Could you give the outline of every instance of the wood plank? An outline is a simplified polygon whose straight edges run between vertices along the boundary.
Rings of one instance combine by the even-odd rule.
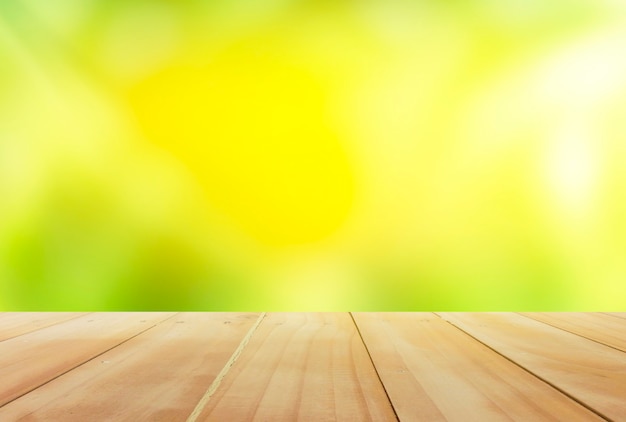
[[[610,420],[626,420],[626,354],[622,352],[568,332],[520,315],[509,313],[443,313],[441,316],[485,344],[548,382]]]
[[[395,416],[349,313],[280,313],[267,315],[248,344],[214,393],[209,396],[202,409],[198,409],[197,417],[188,420],[225,421],[294,421],[298,420],[317,421],[396,421]]]
[[[518,420],[523,421],[593,421],[602,419],[574,401],[431,313],[355,313],[354,317],[380,376],[400,420],[413,421],[462,421],[466,420],[487,421]]]
[[[173,313],[149,313],[102,313],[90,314],[7,340],[0,343],[0,402],[1,406],[53,379],[140,333],[173,316]]]
[[[626,319],[616,318],[612,316],[599,313],[538,313],[521,313],[522,315],[587,338],[621,350],[626,352]]]
[[[87,313],[67,312],[60,312],[56,313],[44,312],[8,312],[4,313],[0,313],[0,341],[2,341],[24,334],[69,320],[86,314]]]
[[[624,312],[605,312],[604,314],[613,316],[619,318],[626,319],[626,313]]]
[[[116,347],[62,376],[0,408],[0,420],[34,420],[80,422],[91,420],[142,421],[182,421],[186,419],[257,319],[259,315],[251,313],[184,313],[170,319]]]

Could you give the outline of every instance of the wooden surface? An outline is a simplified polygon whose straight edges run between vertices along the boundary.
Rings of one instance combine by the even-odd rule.
[[[140,313],[0,313],[0,421],[430,421],[626,421],[626,314],[604,313]]]

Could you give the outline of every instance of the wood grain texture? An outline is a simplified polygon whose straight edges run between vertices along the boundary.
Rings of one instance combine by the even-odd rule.
[[[192,411],[206,390],[226,363],[242,339],[253,325],[259,315],[251,313],[184,313],[176,316],[137,336],[24,396],[0,408],[0,420],[79,422],[91,420],[106,421],[184,421]]]
[[[606,312],[602,314],[604,314],[613,316],[619,318],[626,319],[626,312]]]
[[[616,318],[612,316],[599,313],[520,313],[525,316],[598,342],[626,352],[626,319]]]
[[[602,419],[569,398],[431,313],[355,313],[354,317],[393,405],[400,419],[404,421],[502,421],[506,420],[527,421],[593,421]]]
[[[284,313],[270,314],[242,313],[166,313],[22,314],[0,314],[0,332],[12,333],[0,343],[0,421],[74,421],[97,420],[126,421],[362,421],[506,421],[563,421],[626,420],[626,352],[622,351],[625,313],[523,313]]]
[[[615,420],[626,420],[626,355],[622,352],[541,322],[520,315],[508,313],[444,313],[440,315],[472,336],[518,364],[591,408],[608,419]]]
[[[87,313],[64,312],[53,313],[47,312],[25,312],[23,313],[0,313],[0,341],[2,341],[24,334],[66,321],[86,314]]]
[[[374,421],[395,421],[396,419],[364,346],[349,314],[345,313],[284,313],[267,315],[248,344],[200,413],[197,420],[208,421]]]
[[[1,406],[69,371],[113,347],[150,328],[173,315],[165,313],[97,313],[83,316],[7,340],[0,343],[0,402]]]

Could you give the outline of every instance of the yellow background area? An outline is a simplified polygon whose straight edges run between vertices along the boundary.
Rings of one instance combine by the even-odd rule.
[[[620,2],[605,0],[490,1],[445,2],[404,0],[351,2],[283,1],[172,1],[26,0],[0,3],[0,308],[8,310],[475,310],[618,310],[624,306],[626,267],[626,49],[626,9]]]

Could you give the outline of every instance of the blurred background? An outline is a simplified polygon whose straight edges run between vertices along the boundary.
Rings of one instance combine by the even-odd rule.
[[[626,4],[617,0],[341,0],[135,0],[19,0],[0,3],[0,310],[269,310],[280,311],[555,310],[625,310],[626,300]]]

